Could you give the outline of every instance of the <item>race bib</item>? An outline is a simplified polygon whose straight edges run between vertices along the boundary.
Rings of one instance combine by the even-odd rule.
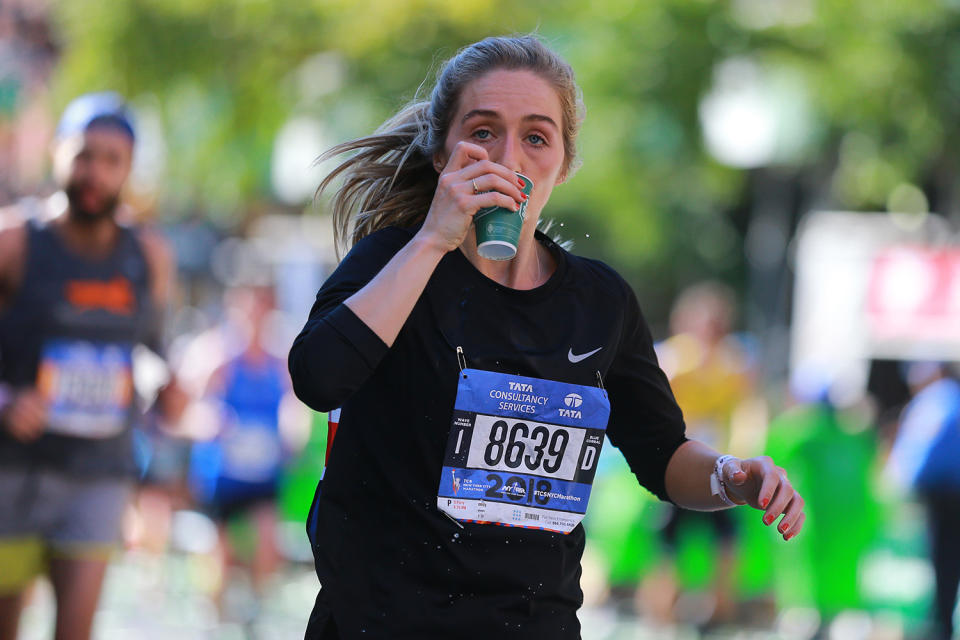
[[[133,398],[132,349],[129,345],[87,342],[76,340],[59,339],[47,342],[44,346],[39,364],[37,386],[48,402],[48,432],[85,438],[104,438],[117,435],[126,428]]]
[[[458,520],[484,524],[488,523],[569,533],[579,524],[585,513],[610,411],[607,393],[599,388],[465,368],[460,374],[455,408],[438,491],[438,509]]]

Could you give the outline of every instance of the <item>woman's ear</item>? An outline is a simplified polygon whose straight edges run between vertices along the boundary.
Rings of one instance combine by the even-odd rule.
[[[438,152],[433,155],[433,165],[435,169],[438,174],[442,173],[443,170],[446,165],[446,159],[442,156],[441,152]]]

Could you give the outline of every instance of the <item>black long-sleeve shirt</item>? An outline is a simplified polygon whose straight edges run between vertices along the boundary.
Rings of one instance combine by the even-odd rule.
[[[462,347],[469,367],[593,386],[599,371],[612,403],[607,436],[624,454],[641,485],[666,500],[664,475],[669,458],[685,439],[683,419],[653,350],[651,335],[631,288],[605,263],[571,255],[539,232],[536,239],[549,248],[558,266],[548,283],[524,292],[499,285],[476,270],[459,250],[448,253],[440,262],[393,345],[389,347],[342,302],[369,282],[413,236],[413,230],[389,227],[360,240],[320,290],[305,327],[294,343],[288,360],[296,394],[319,412],[342,406],[339,427],[312,515],[316,565],[324,596],[343,637],[434,638],[579,638],[576,611],[583,599],[578,580],[585,533],[580,525],[567,535],[536,530],[467,523],[461,528],[436,508],[436,497],[457,387],[457,345]]]

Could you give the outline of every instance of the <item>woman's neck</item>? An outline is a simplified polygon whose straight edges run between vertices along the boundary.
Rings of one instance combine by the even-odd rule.
[[[550,251],[535,239],[536,220],[528,217],[522,229],[516,255],[513,259],[500,261],[483,258],[477,253],[475,227],[471,227],[465,240],[460,249],[473,266],[485,276],[503,286],[514,289],[523,290],[533,289],[546,283],[556,269],[556,263]]]

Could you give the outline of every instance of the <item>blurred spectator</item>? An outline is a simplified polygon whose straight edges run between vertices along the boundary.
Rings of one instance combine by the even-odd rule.
[[[783,610],[795,607],[816,608],[823,631],[842,612],[867,607],[859,581],[864,561],[879,536],[880,516],[871,473],[878,457],[877,440],[870,421],[855,404],[841,410],[830,399],[832,380],[820,371],[811,368],[795,372],[791,384],[791,393],[795,404],[771,421],[766,452],[790,467],[793,485],[805,496],[808,528],[790,548],[774,544],[770,547],[774,565],[791,568],[773,574],[779,607]]]
[[[52,123],[46,107],[49,80],[53,66],[59,55],[59,47],[54,38],[45,2],[5,0],[0,5],[0,205],[8,204],[39,188],[46,176],[46,146],[52,135]]]
[[[161,411],[151,411],[144,415],[141,428],[136,430],[138,462],[141,477],[135,500],[135,516],[132,529],[127,532],[129,543],[157,556],[167,552],[171,534],[172,519],[175,511],[189,507],[191,503],[187,482],[187,476],[192,440],[178,430],[178,424],[169,424]]]
[[[735,310],[733,295],[725,286],[715,282],[705,282],[690,287],[680,294],[670,315],[671,337],[658,346],[658,356],[684,415],[688,436],[704,442],[719,451],[731,451],[742,456],[754,453],[736,449],[733,436],[733,421],[736,411],[752,396],[752,382],[747,355],[742,347],[730,333]],[[670,505],[668,517],[661,530],[661,540],[670,558],[674,558],[679,540],[691,529],[706,526],[712,533],[717,545],[719,561],[715,571],[711,605],[698,614],[714,623],[730,622],[734,614],[733,586],[736,534],[734,512],[726,510],[704,512],[684,510]],[[648,580],[646,601],[653,603],[653,616],[662,622],[673,621],[677,590],[674,567],[665,567]]]
[[[914,394],[904,410],[896,439],[890,453],[887,472],[903,487],[914,491],[927,508],[931,559],[935,573],[934,630],[931,636],[937,640],[948,640],[953,637],[953,620],[960,584],[960,474],[960,383],[948,376],[944,366],[933,362],[913,363],[908,369],[907,380]]]
[[[89,638],[109,555],[119,541],[120,520],[131,493],[135,472],[132,427],[137,415],[138,349],[161,351],[162,315],[173,289],[172,264],[166,242],[153,231],[125,226],[117,220],[122,189],[130,174],[135,130],[127,108],[117,94],[102,93],[80,96],[67,107],[60,122],[56,147],[57,177],[65,192],[65,212],[50,220],[38,219],[22,209],[16,217],[21,220],[0,232],[0,496],[0,630],[0,639],[15,638],[24,594],[37,575],[49,574],[57,601],[56,638]],[[177,409],[169,378],[159,404],[166,409]]]

